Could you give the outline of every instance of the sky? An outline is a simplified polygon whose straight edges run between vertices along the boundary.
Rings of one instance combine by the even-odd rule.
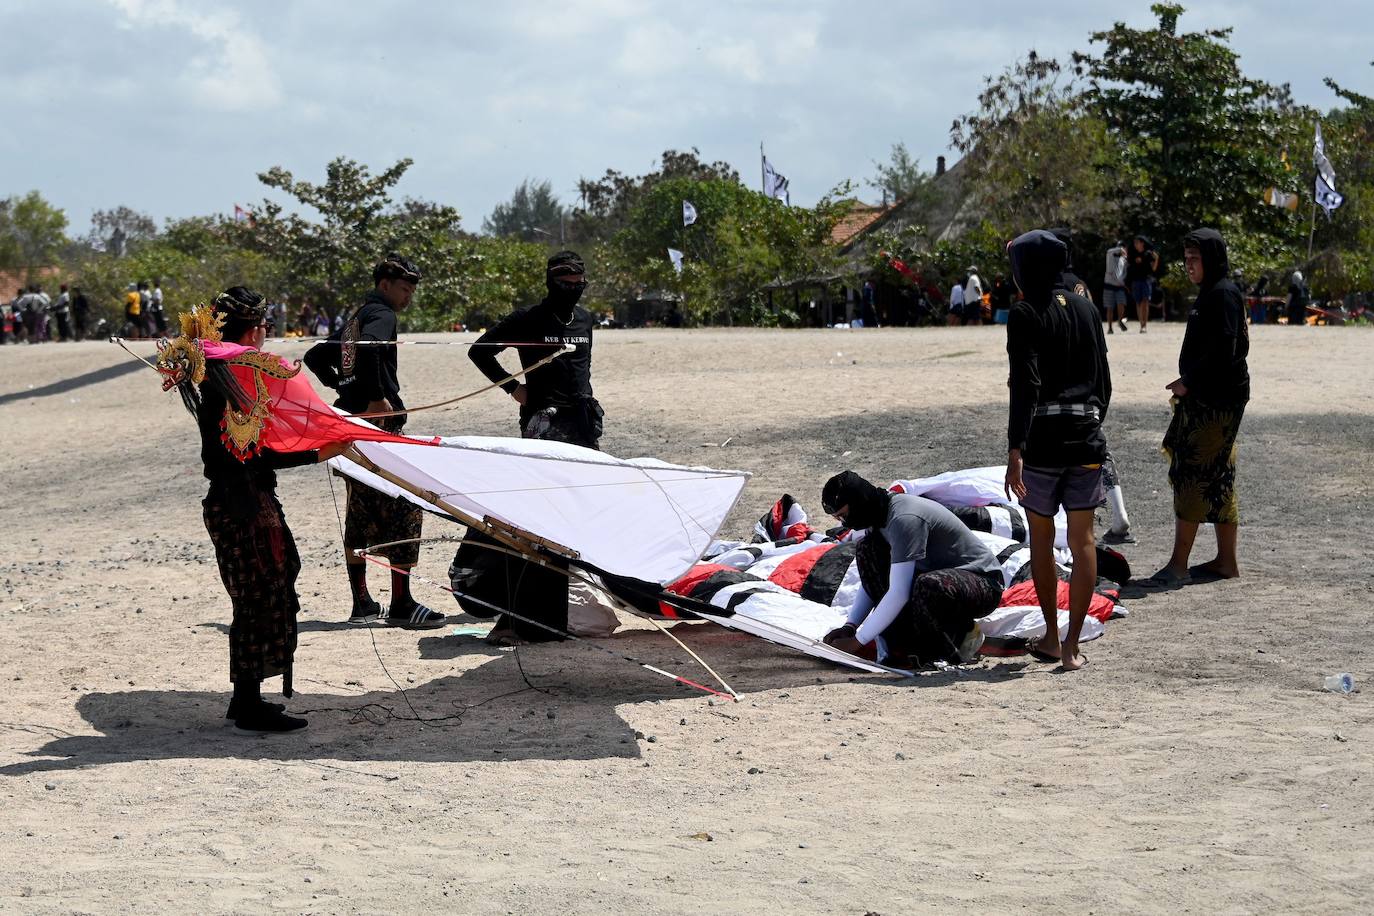
[[[524,179],[548,180],[564,203],[575,203],[578,177],[598,178],[609,168],[635,175],[651,171],[665,149],[698,148],[704,160],[727,160],[750,185],[759,183],[759,144],[790,182],[794,204],[810,204],[844,179],[866,182],[899,141],[929,169],[947,149],[950,122],[973,107],[983,80],[1033,50],[1062,59],[1119,19],[1138,28],[1154,23],[1147,2],[1027,4],[1021,0],[659,2],[655,0],[506,0],[500,3],[318,0],[0,0],[0,114],[9,128],[0,135],[0,197],[37,190],[68,214],[71,235],[85,234],[92,211],[126,205],[159,219],[230,211],[270,196],[255,176],[275,164],[318,182],[328,161],[343,154],[379,171],[405,156],[416,161],[395,190],[399,195],[456,205],[470,231]],[[1292,87],[1297,101],[1326,110],[1338,103],[1322,76],[1374,95],[1374,21],[1364,0],[1232,0],[1184,3],[1183,30],[1229,27],[1246,74]]]

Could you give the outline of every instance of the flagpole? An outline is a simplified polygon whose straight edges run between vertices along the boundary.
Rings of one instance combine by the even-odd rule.
[[[1311,217],[1311,224],[1309,234],[1309,242],[1307,256],[1307,260],[1310,264],[1312,258],[1313,248],[1313,243],[1315,231],[1315,217],[1317,210],[1317,204],[1314,199],[1312,206]]]
[[[764,151],[764,145],[762,141],[760,143],[761,192],[766,195],[768,192],[766,181],[766,171],[765,167],[766,159]]]

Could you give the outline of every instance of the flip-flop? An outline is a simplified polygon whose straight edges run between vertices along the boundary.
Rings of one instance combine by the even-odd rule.
[[[1190,567],[1189,574],[1192,583],[1197,584],[1203,584],[1223,581],[1227,578],[1216,572],[1203,566],[1198,566]]]
[[[1048,653],[1033,646],[1027,650],[1028,654],[1038,661],[1046,663],[1056,664],[1060,664],[1062,660],[1060,655]]]
[[[1186,574],[1179,576],[1168,574],[1162,570],[1147,578],[1130,583],[1138,587],[1146,589],[1169,589],[1190,584],[1193,580],[1190,574]]]

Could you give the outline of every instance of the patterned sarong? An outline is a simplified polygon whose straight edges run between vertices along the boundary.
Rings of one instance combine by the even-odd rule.
[[[1169,478],[1173,489],[1175,514],[1180,520],[1197,523],[1234,524],[1239,522],[1238,500],[1235,487],[1236,471],[1236,441],[1245,406],[1217,407],[1204,404],[1190,397],[1172,399],[1174,413],[1162,444],[1163,453],[1170,459]]]
[[[294,586],[301,566],[295,543],[274,493],[253,488],[229,493],[212,488],[203,503],[205,525],[213,544],[222,580],[233,605],[230,632],[230,680],[260,681],[279,674],[283,676],[282,694],[289,697],[292,692],[292,661],[297,642],[298,597]]]
[[[391,564],[402,567],[413,567],[418,561],[420,544],[415,540],[421,536],[424,511],[403,497],[392,497],[366,486],[350,480],[347,484],[347,508],[345,522],[344,545],[350,558],[353,550],[405,539],[410,542],[381,548],[375,553],[388,559]]]

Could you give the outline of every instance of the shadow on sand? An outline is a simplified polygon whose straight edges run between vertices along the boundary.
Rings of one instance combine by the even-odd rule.
[[[83,374],[29,390],[0,394],[0,406],[13,402],[29,399],[62,394],[85,387],[98,384],[116,379],[145,367],[139,363],[131,360],[88,372]]]
[[[512,650],[496,649],[473,637],[431,636],[419,639],[420,658],[432,661],[490,659],[466,670],[400,689],[350,695],[313,693],[299,688],[288,709],[311,719],[308,729],[284,736],[258,736],[237,731],[224,717],[229,691],[143,690],[83,695],[75,708],[99,735],[62,735],[27,753],[31,760],[0,767],[0,777],[150,760],[231,758],[269,761],[438,762],[638,758],[641,752],[633,730],[615,711],[620,704],[685,700],[706,711],[706,696],[572,642],[543,644]],[[1014,665],[949,670],[896,679],[844,671],[759,640],[708,625],[679,626],[674,631],[725,675],[744,700],[739,706],[717,702],[711,713],[747,721],[749,693],[860,680],[876,685],[903,688],[947,686],[958,681],[1007,681],[1022,670]],[[598,643],[701,682],[710,683],[709,677],[656,632],[631,629]]]

